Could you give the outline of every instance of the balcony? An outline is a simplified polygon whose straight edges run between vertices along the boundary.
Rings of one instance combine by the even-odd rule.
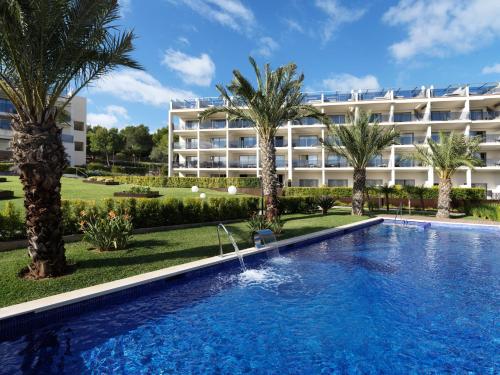
[[[350,167],[350,165],[347,161],[347,160],[340,159],[334,160],[336,159],[330,160],[326,159],[328,160],[325,163],[325,167],[330,168],[343,168]]]
[[[292,143],[293,147],[317,147],[321,145],[319,139],[315,137],[310,137],[312,138],[301,138],[293,140]]]
[[[229,122],[229,128],[251,128],[254,126],[253,122],[245,120],[232,120],[230,121]]]
[[[412,90],[405,90],[397,89],[399,90],[394,90],[394,99],[409,99],[424,98],[426,97],[425,88],[424,89],[420,88],[416,88]]]
[[[294,120],[292,123],[292,125],[322,125],[319,120],[316,119],[311,117],[306,117],[299,120]]]
[[[500,92],[495,90],[498,90],[498,83],[484,83],[486,84],[477,85],[473,85],[469,86],[469,95],[472,96],[482,95],[495,94],[499,94]]]
[[[323,101],[326,102],[341,102],[352,101],[354,96],[350,93],[340,92],[325,92],[323,95]]]
[[[201,123],[200,125],[200,129],[225,129],[226,127],[226,120],[209,120],[211,121],[206,121]]]
[[[196,161],[187,161],[183,162],[173,162],[173,167],[176,168],[197,168],[198,164],[198,162]]]
[[[256,139],[254,138],[250,139],[252,140],[247,140],[241,141],[243,140],[237,141],[233,141],[229,143],[229,148],[256,148]]]
[[[370,117],[369,121],[373,123],[374,122],[379,122],[377,123],[384,122],[388,122],[389,120],[389,115],[387,114],[376,113],[372,113]]]
[[[396,159],[395,162],[395,167],[405,168],[414,167],[421,167],[424,165],[419,161],[411,159]]]
[[[0,112],[12,114],[16,113],[16,111],[14,106],[10,100],[6,99],[0,98]]]
[[[194,149],[198,149],[198,143],[196,142],[191,142],[185,143],[179,142],[175,142],[174,145],[174,149],[180,149],[187,150]]]
[[[426,137],[424,136],[402,135],[401,135],[399,139],[399,144],[402,145],[425,144]]]
[[[194,109],[198,108],[198,104],[196,99],[191,99],[193,100],[178,100],[172,101],[172,109]]]
[[[197,130],[199,127],[199,121],[186,121],[185,123],[175,124],[174,125],[174,130]]]
[[[281,147],[287,147],[288,145],[287,141],[284,139],[275,139],[274,142],[274,144],[276,148]]]
[[[481,164],[480,167],[500,167],[500,160],[498,159],[483,159]]]
[[[376,158],[369,161],[367,166],[370,167],[386,168],[388,167],[389,159]]]
[[[256,161],[242,162],[244,161],[232,161],[234,162],[230,162],[230,168],[257,168],[257,164]]]
[[[219,97],[206,97],[208,98],[203,98],[199,99],[199,108],[219,107],[224,105],[225,103],[223,99]]]
[[[441,111],[431,111],[431,121],[441,121],[439,122],[448,121],[454,121],[461,120],[462,112]]]
[[[375,100],[390,100],[391,98],[391,91],[379,90],[365,90],[365,91],[358,94],[358,100],[362,101]]]
[[[406,122],[415,122],[422,121],[422,116],[417,115],[413,114],[410,112],[402,112],[400,113],[394,113],[393,122],[397,123]]]
[[[286,168],[288,165],[288,161],[286,160],[280,159],[275,161],[276,165],[276,168]]]
[[[489,133],[485,135],[479,135],[482,139],[482,143],[500,143],[500,134],[497,134]]]
[[[200,168],[226,168],[226,162],[224,161],[202,161],[200,164]]]
[[[346,115],[330,115],[329,117],[331,122],[334,124],[345,124],[346,122]]]
[[[11,120],[6,118],[0,118],[0,129],[11,130]]]
[[[222,149],[226,148],[226,140],[224,139],[222,139],[218,141],[202,142],[200,144],[200,149]]]
[[[446,88],[441,88],[431,89],[431,97],[464,97],[466,94],[466,89],[465,87],[453,86],[449,86]]]
[[[470,113],[470,117],[471,121],[475,121],[492,120],[500,119],[500,111],[488,111],[476,110],[472,110]]]
[[[321,167],[321,165],[319,161],[317,160],[294,160],[293,163],[293,167],[302,168],[317,168]]]

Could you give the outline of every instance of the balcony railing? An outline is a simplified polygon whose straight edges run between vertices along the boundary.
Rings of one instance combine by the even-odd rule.
[[[234,162],[230,162],[230,167],[233,168],[257,168],[257,165],[256,161],[245,162],[239,161],[232,161]]]
[[[12,114],[16,113],[15,107],[14,106],[10,100],[6,99],[0,98],[0,112],[2,112]]]
[[[482,162],[483,163],[479,166],[486,167],[500,167],[500,160],[498,159],[483,159]]]
[[[388,122],[389,120],[389,116],[388,114],[373,113],[370,117],[370,122]]]
[[[422,121],[422,116],[410,113],[403,112],[405,113],[394,113],[393,121],[398,123],[403,122],[415,122]]]
[[[326,102],[341,102],[350,101],[354,100],[353,96],[351,93],[341,92],[325,92],[323,95],[323,101]]]
[[[373,100],[387,100],[391,99],[391,91],[389,90],[366,90],[358,94],[358,100],[362,101]]]
[[[410,159],[396,159],[395,162],[395,167],[421,167],[424,165],[419,161],[418,161]]]
[[[288,161],[286,160],[276,160],[275,163],[276,163],[276,167],[279,168],[284,168],[288,166]]]
[[[251,121],[243,120],[231,120],[233,121],[229,121],[229,128],[251,128],[253,127],[253,123]]]
[[[229,143],[229,148],[255,148],[256,146],[256,140],[251,141],[247,140],[249,141],[234,141]]]
[[[399,144],[402,145],[422,144],[425,143],[426,137],[424,136],[403,135],[402,135],[401,135],[399,139]]]
[[[0,129],[11,130],[11,120],[9,119],[4,118],[0,118]]]
[[[199,122],[197,121],[189,121],[187,122],[178,124],[174,124],[174,130],[197,130],[199,126]]]
[[[379,167],[383,168],[388,167],[389,160],[387,159],[382,159],[376,158],[378,159],[373,159],[368,162],[368,167]]]
[[[310,117],[306,117],[299,120],[296,120],[291,123],[294,125],[321,125],[321,122],[318,120],[314,118]]]
[[[434,97],[461,97],[466,95],[466,90],[465,86],[449,86],[446,88],[437,88],[431,89],[431,96]]]
[[[330,115],[329,117],[331,122],[335,124],[345,124],[346,122],[346,115]]]
[[[478,111],[474,110],[470,112],[470,118],[472,121],[491,120],[500,119],[500,111]]]
[[[201,123],[200,125],[200,129],[222,129],[226,128],[226,120],[209,120],[211,121],[206,121]]]
[[[439,111],[431,111],[431,121],[452,121],[461,120],[462,112]]]
[[[227,140],[223,139],[219,141],[205,142],[206,141],[200,142],[199,148],[202,149],[211,149],[226,148],[226,141]]]
[[[406,99],[421,98],[425,98],[426,92],[425,94],[425,89],[420,88],[416,88],[412,90],[401,90],[403,89],[394,90],[394,99]]]
[[[184,162],[173,162],[173,167],[176,168],[197,168],[198,166],[198,162],[196,161],[188,161]]]
[[[496,89],[497,91],[499,87],[498,83],[485,83],[478,85],[474,85],[474,84],[469,86],[469,95],[474,96],[481,95],[485,95],[493,93],[500,93],[495,91]]]
[[[200,162],[200,168],[226,168],[226,162],[224,161],[204,161]]]
[[[285,140],[275,140],[275,147],[287,147],[288,145],[287,141]]]
[[[198,149],[198,143],[196,142],[183,143],[179,142],[175,142],[174,145],[174,149]]]
[[[346,161],[348,160],[329,160],[327,159],[325,163],[325,167],[330,168],[341,168],[350,167],[350,164]]]
[[[321,145],[321,144],[318,138],[314,138],[308,139],[310,138],[306,138],[304,139],[294,139],[292,142],[293,147],[316,147]]]
[[[293,167],[304,168],[319,168],[321,165],[319,161],[317,160],[294,160],[293,163]]]
[[[500,134],[497,134],[489,133],[485,135],[477,135],[480,136],[482,138],[482,142],[493,143],[500,143]]]

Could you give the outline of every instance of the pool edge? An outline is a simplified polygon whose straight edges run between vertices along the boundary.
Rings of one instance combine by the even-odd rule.
[[[27,315],[40,313],[96,298],[157,281],[172,278],[189,272],[211,267],[238,259],[235,253],[230,253],[222,257],[216,256],[165,268],[109,282],[54,295],[18,304],[0,308],[0,323],[1,323]],[[288,248],[300,244],[317,242],[335,235],[340,235],[348,233],[354,230],[365,228],[383,222],[383,218],[376,217],[345,225],[283,240],[276,242],[280,248]],[[240,251],[243,256],[248,256],[268,251],[266,247],[258,249],[252,247]]]

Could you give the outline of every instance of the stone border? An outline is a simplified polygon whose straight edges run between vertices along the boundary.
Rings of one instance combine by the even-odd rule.
[[[136,193],[125,191],[121,191],[123,192],[114,192],[113,195],[115,197],[137,198],[156,198],[160,197],[160,192],[158,191],[152,191],[145,193]]]
[[[237,259],[237,255],[233,252],[227,254],[222,257],[216,256],[195,261],[154,271],[80,289],[43,298],[18,304],[0,308],[0,321],[2,321],[23,315],[33,313],[38,313],[78,302],[87,300],[137,286],[172,277],[192,271],[216,265]],[[349,231],[381,223],[384,220],[380,218],[373,218],[354,223],[345,225],[279,241],[276,244],[280,247],[285,247],[308,241],[320,240],[335,234],[343,234]],[[267,251],[268,247],[257,249],[254,247],[239,251],[243,256],[247,256]]]
[[[489,224],[468,222],[462,221],[460,222],[455,220],[461,220],[459,219],[454,219],[447,221],[440,220],[434,217],[429,217],[431,218],[425,220],[423,219],[418,219],[411,217],[407,219],[403,216],[405,220],[410,221],[426,223],[436,224],[442,226],[470,226],[480,228],[489,228],[499,230],[500,228],[500,223],[497,224],[493,223]],[[394,217],[384,216],[385,215],[376,216],[385,220],[394,221]]]

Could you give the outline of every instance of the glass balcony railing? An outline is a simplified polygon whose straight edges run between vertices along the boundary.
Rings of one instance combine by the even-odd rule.
[[[469,86],[469,95],[473,96],[482,95],[486,95],[494,93],[500,93],[500,92],[494,91],[499,89],[499,84],[497,83],[482,83],[484,84],[476,85],[474,84]]]
[[[253,127],[253,123],[251,121],[243,120],[233,120],[229,122],[229,128],[251,128]]]
[[[200,162],[200,168],[226,168],[226,162],[224,161],[204,161]]]
[[[10,100],[2,98],[0,98],[0,112],[2,112],[11,114],[16,113],[14,106]]]
[[[172,101],[172,108],[175,109],[194,109],[198,108],[198,104],[196,99],[191,99],[193,100],[178,100]]]
[[[425,136],[404,135],[401,135],[399,139],[399,144],[401,145],[405,145],[422,144],[425,142],[426,138]]]
[[[391,97],[391,91],[379,90],[366,90],[358,94],[358,100],[362,101],[373,100],[389,100]]]
[[[405,112],[401,113],[394,113],[393,120],[393,121],[398,123],[403,122],[415,122],[422,121],[422,117],[418,115],[413,114],[410,112]]]
[[[431,121],[453,121],[460,120],[461,118],[462,112],[441,111],[431,111]]]
[[[335,168],[350,167],[350,164],[344,159],[330,159],[328,157],[325,163],[325,167],[330,168]]]
[[[200,142],[199,147],[201,149],[211,149],[226,148],[226,140],[224,139],[222,139],[218,141],[206,141]]]
[[[0,129],[9,130],[11,130],[11,120],[6,118],[0,118]]]
[[[183,162],[173,162],[173,167],[176,168],[197,168],[198,166],[198,162],[196,161],[187,161]]]
[[[222,129],[226,128],[226,120],[209,120],[211,121],[206,121],[201,123],[200,125],[200,129]]]
[[[388,159],[376,158],[377,159],[373,159],[368,162],[368,167],[388,167],[389,160]]]
[[[229,143],[229,148],[255,148],[256,146],[256,141],[257,140],[254,138],[249,139],[236,141],[233,141]]]
[[[322,102],[322,94],[320,93],[309,93],[311,94],[306,94],[305,93],[303,102],[306,103]]]
[[[493,143],[500,143],[500,134],[487,133],[487,134],[482,136],[482,142]]]
[[[293,147],[316,147],[321,145],[321,144],[318,138],[314,137],[310,138],[301,138],[293,140],[292,143]]]
[[[292,124],[295,125],[321,125],[321,122],[314,118],[310,117],[305,117],[307,118],[302,118],[300,121],[298,120],[293,121]]]
[[[423,166],[421,162],[415,160],[409,159],[397,159],[396,157],[395,163],[395,167],[419,167]]]
[[[329,117],[331,122],[334,124],[345,124],[346,122],[346,115],[330,115]]]
[[[434,97],[461,97],[466,95],[466,87],[464,86],[449,86],[446,88],[437,88],[431,89],[431,96]]]
[[[230,162],[230,167],[233,168],[257,168],[257,164],[255,160],[251,161],[236,161]]]
[[[416,88],[412,90],[401,90],[403,89],[394,90],[394,99],[405,99],[420,98],[424,98],[426,94],[424,89],[418,88]]]
[[[293,167],[304,168],[319,168],[321,165],[319,161],[320,160],[294,160],[293,163]]]
[[[276,168],[284,168],[288,166],[288,161],[286,160],[280,159],[275,161],[276,165]]]
[[[323,94],[323,98],[324,102],[339,102],[352,101],[354,96],[350,93],[340,92],[326,92]]]
[[[209,97],[207,98],[203,98],[199,99],[199,108],[218,107],[223,106],[225,103],[223,99],[218,97]]]
[[[174,125],[174,130],[197,130],[199,126],[199,121],[186,121],[185,123],[175,124]]]
[[[370,122],[388,122],[389,120],[389,116],[388,114],[373,113],[370,117]]]
[[[470,118],[472,121],[491,120],[500,119],[500,111],[488,111],[476,110],[472,110],[470,113]]]
[[[196,142],[190,142],[186,143],[182,142],[175,142],[174,145],[174,149],[198,149],[198,143]]]
[[[482,162],[481,167],[500,167],[500,160],[498,159],[483,159]]]
[[[274,147],[287,147],[288,144],[286,140],[282,139],[275,139],[274,145],[276,146]]]

